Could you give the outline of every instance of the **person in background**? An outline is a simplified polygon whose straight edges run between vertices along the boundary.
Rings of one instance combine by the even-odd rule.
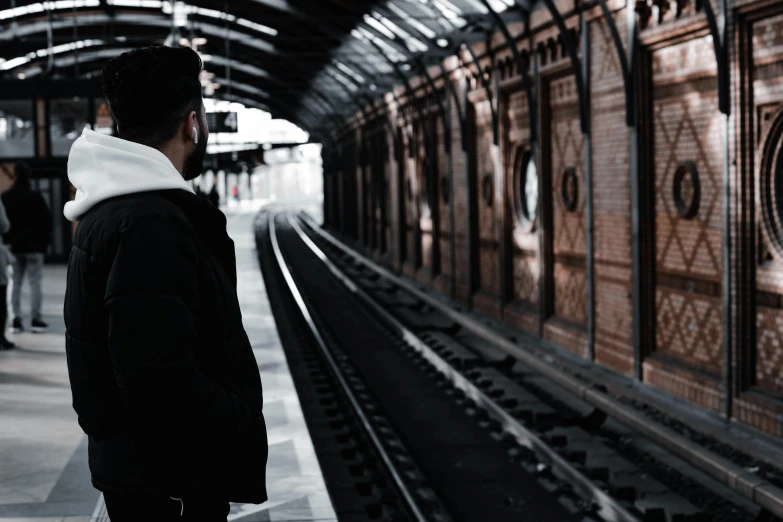
[[[32,188],[30,182],[32,170],[27,162],[17,162],[14,167],[15,181],[11,188],[2,194],[2,201],[5,206],[11,229],[5,234],[5,241],[14,256],[13,271],[12,305],[14,317],[12,325],[15,333],[24,331],[21,307],[21,292],[25,274],[27,274],[31,290],[31,330],[35,333],[46,332],[49,326],[44,320],[42,314],[42,285],[44,261],[44,254],[51,240],[52,216],[43,196]]]
[[[2,240],[2,236],[0,236],[0,349],[4,349],[9,350],[15,348],[15,344],[7,339],[6,335],[7,327],[7,287],[9,282],[8,269],[13,260],[13,256]],[[6,234],[10,229],[10,225],[4,205],[0,199],[0,234]]]
[[[202,198],[207,198],[207,194],[202,190],[200,184],[194,183],[192,184],[194,191],[194,193],[198,196]]]
[[[213,180],[212,187],[208,195],[209,200],[215,208],[219,208],[220,200],[219,193],[217,187],[217,179],[216,176]]]

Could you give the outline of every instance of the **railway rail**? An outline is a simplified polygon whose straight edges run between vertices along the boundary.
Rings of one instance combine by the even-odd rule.
[[[286,301],[285,317],[276,317],[278,324],[306,324],[309,334],[305,342],[320,362],[316,385],[331,381],[330,394],[339,389],[343,416],[353,418],[352,442],[377,464],[375,472],[384,506],[373,514],[405,515],[408,520],[518,520],[520,513],[543,520],[669,521],[732,521],[773,520],[781,514],[765,493],[775,494],[775,487],[758,479],[750,496],[743,488],[750,478],[744,468],[733,483],[715,471],[715,465],[730,466],[714,454],[713,467],[703,466],[704,449],[648,421],[641,430],[628,407],[613,401],[606,393],[553,370],[553,366],[523,351],[513,342],[486,335],[486,328],[408,282],[363,259],[306,219],[287,212],[268,212],[266,229],[258,231],[259,252],[271,295]]]

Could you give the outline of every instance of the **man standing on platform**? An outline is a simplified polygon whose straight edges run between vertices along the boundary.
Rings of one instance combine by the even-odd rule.
[[[230,502],[259,504],[267,500],[265,472],[268,451],[260,374],[243,324],[236,291],[237,278],[234,244],[227,234],[225,215],[195,193],[187,182],[201,174],[208,134],[200,81],[201,59],[192,49],[155,46],[126,52],[107,64],[103,72],[104,92],[118,127],[119,138],[86,130],[70,149],[68,178],[78,190],[75,200],[65,205],[66,218],[79,222],[70,256],[64,311],[68,365],[74,408],[89,439],[89,463],[95,488],[102,490],[111,522],[154,520],[226,521]]]
[[[11,226],[4,241],[14,255],[13,269],[12,308],[14,318],[12,324],[13,331],[18,334],[24,330],[21,306],[21,293],[25,274],[27,274],[31,290],[31,330],[36,333],[45,332],[49,326],[44,320],[42,313],[42,288],[44,256],[51,239],[52,220],[50,211],[42,195],[31,187],[31,166],[25,162],[17,162],[14,167],[15,181],[11,188],[2,194],[2,199]]]
[[[215,177],[210,191],[208,194],[208,199],[215,208],[219,208],[220,202],[220,196],[217,187],[217,177]]]

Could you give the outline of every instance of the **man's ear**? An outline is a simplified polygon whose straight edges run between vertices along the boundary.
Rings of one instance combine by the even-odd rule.
[[[197,141],[198,137],[199,127],[198,115],[195,111],[191,111],[188,116],[185,122],[184,129],[184,134],[187,142],[193,142]],[[194,135],[194,128],[196,129],[195,136]]]

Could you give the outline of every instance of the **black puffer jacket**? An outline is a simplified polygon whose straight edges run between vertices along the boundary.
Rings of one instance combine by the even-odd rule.
[[[13,186],[3,193],[2,198],[11,226],[5,237],[5,242],[15,254],[30,253],[45,253],[51,240],[52,226],[51,213],[42,195],[31,188],[29,181],[17,181]]]
[[[257,364],[244,329],[236,292],[236,267],[233,243],[226,233],[226,217],[205,200],[183,190],[166,190],[116,197],[98,204],[85,214],[79,223],[70,257],[64,310],[68,364],[74,403],[80,424],[89,437],[89,460],[94,484],[99,490],[164,493],[171,496],[203,495],[232,502],[260,503],[266,500],[265,470],[268,453],[261,384]]]

